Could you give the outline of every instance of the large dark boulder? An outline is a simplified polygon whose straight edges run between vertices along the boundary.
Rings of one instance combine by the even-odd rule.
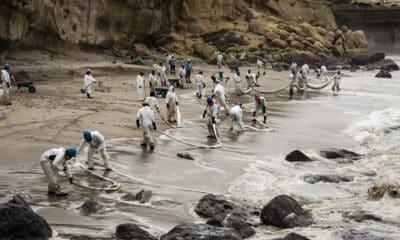
[[[329,159],[346,158],[354,160],[356,160],[360,159],[362,155],[359,154],[348,150],[342,149],[328,149],[320,151],[320,155],[325,158]]]
[[[379,53],[373,52],[369,50],[365,49],[353,49],[348,51],[348,55],[350,59],[350,63],[353,65],[365,65],[370,63],[374,63],[382,60],[385,58],[385,54],[383,53]]]
[[[285,160],[291,162],[305,162],[314,161],[302,152],[298,150],[295,150],[286,155]]]
[[[87,200],[78,208],[82,216],[88,216],[92,214],[97,213],[103,210],[104,209],[104,205],[100,203],[99,202],[92,199],[88,199],[90,200]]]
[[[395,240],[391,238],[377,236],[370,233],[366,231],[360,231],[353,229],[349,229],[349,230],[342,232],[342,240]]]
[[[303,227],[311,225],[313,222],[313,218],[300,206],[298,202],[289,196],[285,195],[279,195],[271,200],[262,210],[261,215],[261,220],[263,224],[268,225],[272,225],[280,228],[284,228]]]
[[[0,204],[0,239],[8,239],[12,240],[17,239],[49,239],[52,235],[52,230],[48,224],[45,219],[35,213],[20,195],[15,195],[8,203],[4,203]]]
[[[128,193],[122,196],[121,199],[127,201],[138,201],[142,204],[148,202],[152,196],[152,191],[142,189],[144,190],[142,190],[135,194],[133,193]]]
[[[368,65],[367,68],[372,70],[373,69],[378,69],[385,70],[390,72],[391,71],[396,71],[400,69],[398,65],[391,59],[384,59],[380,61],[375,63],[371,64]]]
[[[390,72],[386,70],[380,70],[375,76],[375,78],[392,78],[392,76]]]
[[[287,235],[283,238],[275,239],[273,240],[310,240],[310,239],[299,234],[295,233],[291,233]]]
[[[360,212],[348,213],[350,212],[346,212],[342,214],[343,219],[347,222],[351,220],[353,220],[357,222],[370,221],[382,222],[383,220],[382,218],[376,215],[370,213]]]
[[[152,235],[135,224],[127,223],[126,224],[122,224],[117,226],[115,235],[118,239],[129,240],[157,240],[157,238]]]
[[[252,236],[256,233],[255,231],[250,224],[245,221],[240,217],[233,215],[228,215],[230,216],[226,217],[222,224],[224,227],[231,228],[237,231],[242,237],[243,238],[247,238]]]
[[[314,184],[320,182],[336,183],[345,182],[349,182],[353,181],[353,177],[351,176],[342,175],[326,174],[306,174],[303,178],[304,181],[308,183]]]
[[[182,224],[175,227],[165,235],[161,236],[160,240],[199,240],[197,239],[206,240],[242,240],[243,238],[234,230],[230,228],[217,227],[204,224]]]
[[[282,62],[276,62],[278,63],[274,63],[273,62],[272,67],[273,70],[278,72],[287,71],[290,69],[290,65],[286,63]]]

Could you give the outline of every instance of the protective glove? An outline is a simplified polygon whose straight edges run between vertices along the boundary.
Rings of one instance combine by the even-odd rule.
[[[139,86],[139,88],[142,88],[142,86]]]
[[[205,118],[207,111],[204,111],[203,114],[203,118]]]
[[[215,117],[212,117],[212,124],[216,124],[216,120]]]
[[[156,123],[154,122],[152,123],[153,125],[154,130],[157,130]]]
[[[140,121],[138,120],[136,120],[136,124],[137,128],[140,128]]]
[[[176,106],[180,105],[179,104],[179,102],[176,102]]]
[[[8,88],[12,87],[11,86],[9,82],[6,82],[7,89]]]
[[[73,184],[74,182],[72,177],[68,178],[70,184]]]
[[[170,108],[170,106],[168,102],[166,106],[168,108]]]
[[[204,82],[203,84],[203,88],[207,87],[206,86]]]

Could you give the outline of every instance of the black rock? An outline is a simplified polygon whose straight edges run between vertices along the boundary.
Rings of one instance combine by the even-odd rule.
[[[366,231],[359,231],[354,229],[350,229],[350,230],[345,231],[341,234],[342,236],[342,240],[395,240],[391,238],[382,237],[374,235]]]
[[[279,63],[273,63],[272,65],[272,69],[275,71],[279,72],[286,71],[290,69],[290,65],[286,63],[282,62],[277,62]]]
[[[314,184],[318,182],[341,183],[339,182],[349,182],[353,181],[353,177],[351,176],[340,175],[326,174],[306,174],[303,178],[304,181],[308,183]]]
[[[48,224],[45,219],[35,213],[20,195],[15,195],[8,203],[4,203],[0,204],[0,239],[8,239],[12,240],[17,239],[49,239],[52,235],[52,230]]]
[[[389,59],[384,59],[380,61],[372,64],[367,65],[367,68],[370,69],[376,69],[385,70],[390,72],[391,71],[396,71],[400,69],[399,67],[393,60]]]
[[[213,216],[208,220],[207,220],[206,224],[213,226],[219,227],[223,227],[222,223],[225,219],[227,215],[223,213],[221,214],[217,214]]]
[[[243,238],[234,230],[230,228],[224,228],[212,226],[204,224],[182,224],[175,227],[165,235],[161,236],[160,240],[195,240],[199,239],[204,240],[242,240]]]
[[[141,190],[141,191],[137,193],[135,197],[135,201],[139,201],[141,204],[145,203],[150,200],[150,199],[152,196],[152,191],[148,190]]]
[[[182,153],[177,153],[177,155],[178,157],[190,160],[195,160],[195,158],[190,153],[186,152]]]
[[[267,225],[272,225],[280,228],[284,228],[303,227],[311,225],[313,222],[313,218],[300,206],[298,202],[289,196],[285,195],[279,195],[271,200],[262,210],[261,215],[261,222]]]
[[[255,231],[250,224],[246,222],[242,219],[239,217],[233,215],[229,215],[222,223],[224,227],[231,228],[237,231],[242,237],[243,238],[247,238],[252,236],[256,233]]]
[[[122,224],[117,226],[116,230],[116,234],[115,234],[118,239],[129,240],[157,240],[157,238],[152,235],[135,224],[127,223],[126,224]]]
[[[325,158],[329,159],[346,158],[354,160],[358,160],[360,159],[362,155],[359,154],[354,152],[343,149],[328,149],[320,151],[320,155]]]
[[[375,78],[392,78],[392,76],[390,72],[386,70],[380,70],[380,72],[378,72],[375,76]]]
[[[79,208],[81,215],[88,216],[88,215],[96,213],[104,209],[104,205],[92,199],[88,200],[86,200]]]
[[[128,193],[124,195],[121,197],[122,200],[127,201],[135,201],[136,199],[136,194],[130,193]]]
[[[298,150],[295,150],[286,155],[285,160],[291,162],[305,162],[314,161],[311,159],[306,155],[302,152]]]
[[[299,234],[295,233],[291,233],[287,235],[283,238],[275,239],[273,240],[310,240],[310,239]]]
[[[79,236],[74,236],[69,239],[72,240],[99,240],[99,239],[98,237],[94,237],[83,235]],[[102,239],[101,237],[100,239]]]
[[[207,218],[210,218],[216,215],[220,214],[224,214],[235,213],[237,217],[239,214],[242,218],[247,220],[252,217],[260,215],[260,209],[238,201],[228,200],[224,195],[217,195],[209,194],[202,197],[199,201],[195,208],[195,212],[200,216]]]
[[[346,212],[347,213],[343,213],[342,216],[345,221],[353,220],[357,222],[370,221],[382,222],[383,221],[381,217],[377,216],[376,215],[363,212],[350,213]]]

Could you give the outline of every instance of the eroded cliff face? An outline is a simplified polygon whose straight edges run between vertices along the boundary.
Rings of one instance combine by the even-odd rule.
[[[227,53],[236,53],[243,49],[249,52],[250,59],[261,57],[274,61],[290,61],[297,57],[306,58],[310,60],[324,59],[328,61],[335,61],[344,57],[349,50],[367,48],[367,42],[363,33],[359,31],[355,32],[347,29],[337,29],[332,7],[327,1],[288,0],[282,1],[272,0],[77,0],[5,0],[0,7],[0,50],[16,48],[36,48],[62,52],[90,47],[115,49],[123,55],[130,54],[136,43],[143,43],[155,51],[166,50],[184,55],[196,54],[208,60],[212,60],[215,49],[219,49]]]

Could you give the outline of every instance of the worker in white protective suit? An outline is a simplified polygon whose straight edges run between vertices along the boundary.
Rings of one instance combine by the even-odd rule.
[[[257,67],[257,75],[261,75],[261,69],[263,68],[264,64],[264,63],[260,58],[256,60],[258,61],[256,63]]]
[[[167,121],[171,123],[177,123],[177,106],[179,105],[179,101],[176,93],[175,90],[174,86],[171,85],[168,90],[166,97],[166,101],[167,115]]]
[[[155,96],[155,92],[151,91],[150,94],[150,96],[145,99],[145,102],[148,103],[150,109],[154,112],[155,109],[158,113],[160,112],[158,104],[158,102]]]
[[[141,71],[137,77],[137,86],[136,84],[137,90],[137,99],[141,101],[145,100],[144,99],[144,93],[145,89],[144,80],[144,73],[142,72]]]
[[[204,89],[206,85],[205,84],[204,76],[203,75],[203,71],[199,71],[197,75],[195,77],[196,88],[197,92],[196,90],[196,95],[199,99],[202,98],[203,90]]]
[[[77,150],[72,147],[67,149],[60,147],[62,148],[54,148],[47,151],[43,153],[41,157],[40,162],[42,168],[48,180],[48,195],[55,195],[60,197],[67,196],[67,193],[62,193],[58,182],[58,171],[64,171],[66,178],[69,180],[70,184],[73,184],[73,178],[68,166],[67,163],[69,160],[76,156]]]
[[[243,118],[243,112],[240,103],[236,103],[236,105],[230,109],[229,113],[231,120],[231,125],[230,130],[233,130],[234,128],[234,123],[237,123],[242,131],[243,129],[244,131],[244,126],[242,118]]]
[[[96,82],[95,78],[93,77],[92,72],[90,69],[88,69],[84,77],[84,87],[83,87],[85,90],[87,98],[90,98],[88,99],[94,98],[91,95],[91,90],[92,84]]]
[[[241,84],[240,71],[237,67],[235,70],[234,77],[235,89],[235,93],[238,95],[242,94],[241,88]]]
[[[167,86],[167,70],[163,63],[164,62],[159,62],[158,73],[160,77],[162,87],[163,86]]]
[[[216,59],[217,59],[217,65],[218,67],[222,67],[223,54],[222,56],[221,52],[218,51]]]
[[[205,118],[207,114],[208,116],[208,121],[207,125],[208,129],[208,134],[207,138],[217,138],[218,134],[218,132],[216,126],[216,121],[218,112],[218,108],[212,96],[207,96],[207,106],[203,113],[203,118]],[[214,131],[215,128],[215,133]]]
[[[266,124],[267,117],[266,106],[267,108],[267,103],[265,97],[261,97],[260,95],[256,94],[255,97],[255,106],[253,112],[253,122],[256,123],[256,115],[258,111],[262,111],[263,115],[263,123]]]
[[[143,107],[138,110],[136,120],[136,124],[138,128],[142,127],[143,133],[143,140],[141,144],[141,145],[145,150],[147,147],[149,144],[151,152],[153,149],[154,151],[154,141],[150,131],[150,130],[153,125],[154,130],[157,130],[156,123],[154,117],[153,111],[149,108],[148,103],[144,102],[143,102],[142,106]]]
[[[247,88],[249,89],[253,87],[257,86],[256,77],[256,75],[251,73],[251,70],[249,69],[245,77],[247,82]]]
[[[307,63],[306,61],[302,66],[301,68],[302,74],[304,78],[305,81],[307,81],[308,74],[310,73],[310,68],[308,64]]]
[[[339,71],[334,75],[333,79],[334,77],[333,82],[332,91],[335,91],[335,89],[338,91],[342,90],[340,89],[341,75],[341,71]]]
[[[225,89],[223,85],[221,84],[219,80],[217,80],[216,83],[213,94],[214,94],[216,102],[218,105],[218,110],[219,112],[219,108],[222,107],[225,109],[225,114],[228,115],[229,115],[229,109],[226,103],[225,98]]]
[[[295,71],[297,72],[297,62],[293,61],[291,64],[290,69],[291,73],[293,71]]]
[[[155,92],[155,88],[157,84],[156,71],[153,69],[152,69],[149,75],[149,83],[150,91],[151,91]]]
[[[12,78],[9,73],[11,67],[10,64],[4,64],[3,68],[1,71],[1,76],[3,91],[2,103],[5,105],[11,105],[10,98],[11,82]]]
[[[88,145],[87,155],[88,159],[88,169],[90,170],[94,170],[94,157],[95,151],[99,151],[103,160],[106,170],[110,172],[111,168],[109,157],[107,153],[105,140],[103,136],[100,132],[96,131],[92,131],[86,130],[84,131],[83,132],[83,139],[78,149],[78,155],[82,152],[84,148]]]
[[[185,88],[186,78],[185,80],[186,75],[186,71],[185,66],[186,65],[182,64],[180,70],[179,68],[180,84],[181,89]]]
[[[328,72],[326,67],[324,63],[322,63],[321,68],[321,77],[320,75],[321,79],[323,78],[326,79],[327,77]]]

